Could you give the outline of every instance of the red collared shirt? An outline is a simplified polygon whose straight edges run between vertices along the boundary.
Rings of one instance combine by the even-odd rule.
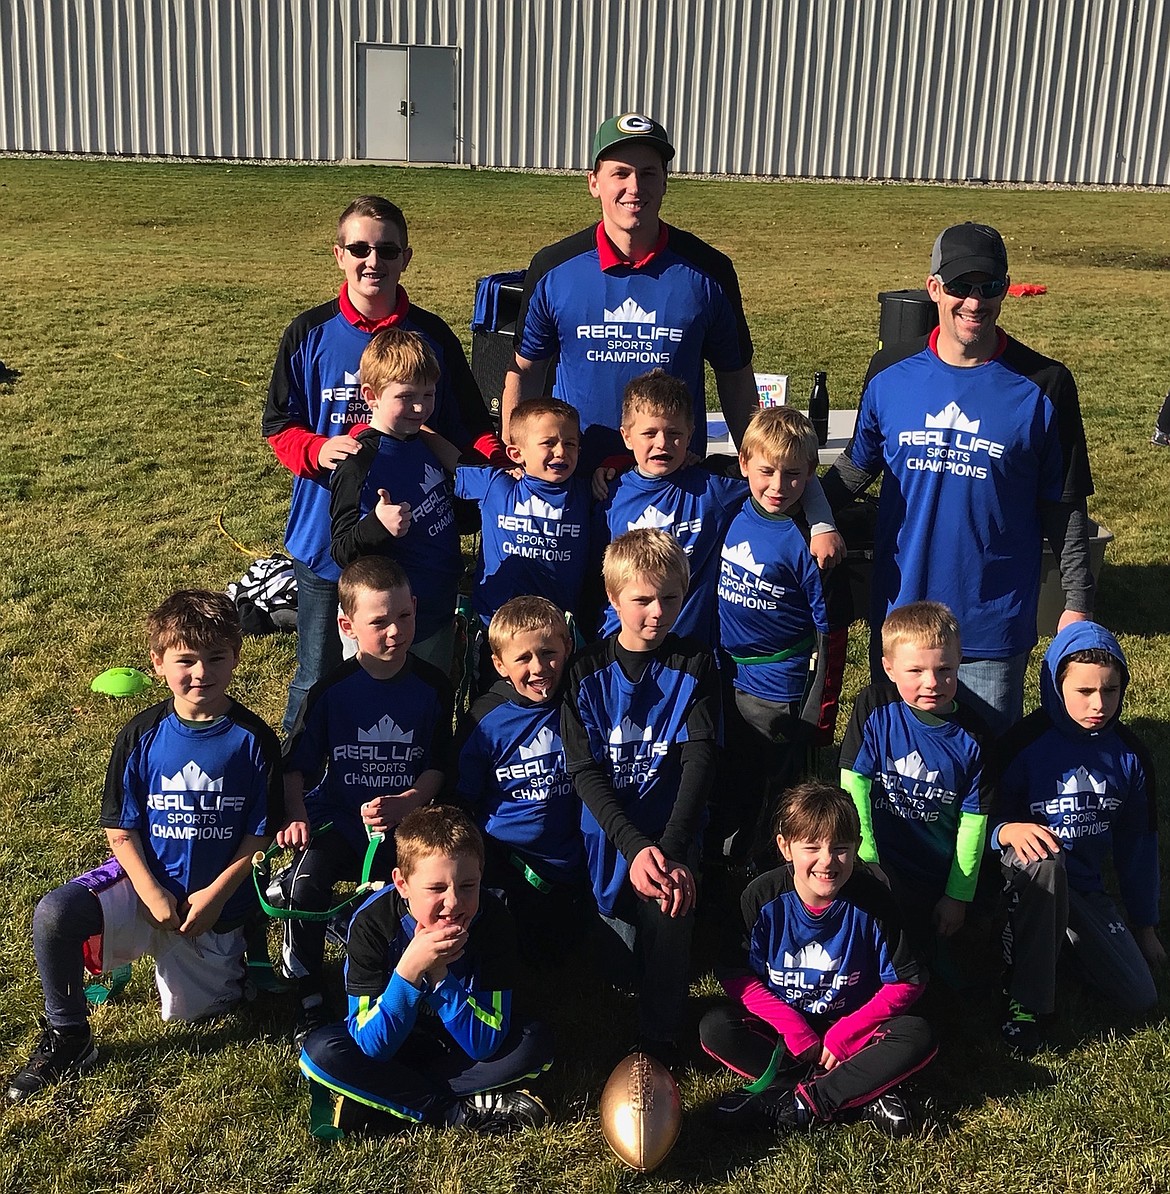
[[[650,250],[641,258],[632,260],[627,258],[619,252],[604,230],[604,221],[597,224],[596,237],[600,266],[603,271],[620,266],[636,270],[645,268],[666,248],[669,237],[669,226],[661,221],[658,238]]]

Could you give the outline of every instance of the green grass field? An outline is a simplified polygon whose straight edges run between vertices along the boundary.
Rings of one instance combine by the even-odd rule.
[[[248,563],[215,523],[263,554],[280,546],[289,485],[258,430],[276,339],[293,314],[333,293],[339,278],[328,253],[333,219],[355,193],[385,192],[407,211],[416,256],[404,280],[414,300],[441,313],[466,339],[476,276],[525,264],[534,249],[596,218],[581,179],[458,171],[133,164],[0,159],[0,288],[7,305],[0,331],[0,411],[9,430],[0,465],[0,766],[0,887],[8,902],[0,936],[0,1065],[13,1070],[33,1046],[40,997],[29,944],[32,910],[41,893],[103,856],[96,816],[109,746],[120,724],[160,694],[119,702],[89,692],[89,679],[109,665],[148,665],[140,627],[145,611],[176,586],[226,586]],[[1152,1191],[1170,1189],[1168,997],[1146,1023],[1111,1027],[1107,1010],[1072,989],[1055,1026],[1055,1048],[1030,1063],[1010,1062],[995,1045],[995,1014],[985,1001],[929,995],[943,1038],[941,1056],[919,1085],[936,1122],[925,1137],[893,1144],[862,1125],[805,1138],[724,1140],[710,1133],[700,1109],[726,1082],[699,1068],[680,1076],[686,1112],[682,1140],[660,1172],[641,1180],[611,1161],[596,1124],[596,1096],[633,1023],[629,1008],[590,983],[553,1011],[564,1058],[545,1090],[558,1122],[505,1143],[425,1131],[400,1140],[319,1146],[307,1134],[307,1099],[286,1040],[292,1005],[271,997],[211,1024],[161,1026],[148,967],[140,964],[123,1000],[93,1015],[105,1063],[82,1082],[0,1113],[0,1190],[28,1192],[538,1190]],[[826,368],[835,403],[853,405],[877,332],[877,291],[922,285],[933,237],[943,225],[970,217],[998,225],[1007,239],[1014,281],[1047,284],[1046,297],[1006,301],[1003,324],[1022,340],[1069,363],[1079,381],[1097,489],[1089,511],[1116,534],[1099,589],[1098,617],[1121,635],[1133,672],[1127,713],[1164,768],[1170,758],[1170,566],[1165,547],[1170,453],[1147,446],[1154,415],[1170,379],[1170,209],[1163,195],[674,180],[664,213],[730,254],[739,270],[761,370],[790,373],[799,396],[815,368]],[[235,693],[276,723],[294,658],[291,638],[248,641]],[[845,698],[861,683],[861,642],[855,643]],[[696,1013],[717,991],[708,975],[696,987]],[[721,930],[708,923],[699,934],[708,947]]]

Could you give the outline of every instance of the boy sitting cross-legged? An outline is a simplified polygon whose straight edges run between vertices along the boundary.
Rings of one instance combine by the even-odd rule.
[[[1054,638],[1040,668],[1041,706],[1011,729],[1001,742],[1000,804],[990,844],[1000,852],[1009,915],[1004,941],[1009,1007],[1001,1032],[1008,1047],[1024,1056],[1041,1047],[1040,1019],[1053,1011],[1058,957],[1071,955],[1075,970],[1119,1012],[1146,1012],[1158,999],[1152,969],[1166,966],[1166,954],[1157,934],[1160,888],[1157,807],[1153,767],[1145,745],[1119,718],[1130,674],[1117,638],[1093,622],[1071,623]],[[1129,926],[1104,888],[1103,866],[1110,855]]]
[[[742,476],[722,477],[703,464],[687,465],[688,447],[693,431],[693,401],[685,383],[658,368],[629,382],[623,398],[621,433],[635,466],[611,483],[608,501],[599,510],[594,530],[595,554],[609,540],[637,528],[661,529],[677,539],[687,556],[691,581],[675,626],[679,635],[693,635],[712,649],[717,644],[718,622],[715,590],[725,532],[750,491]],[[818,481],[810,476],[805,496],[810,509],[810,521],[817,521],[814,555],[830,557],[841,545]],[[602,634],[612,634],[618,628],[618,613],[611,607],[604,612]],[[728,457],[711,458],[712,469],[728,462]]]
[[[841,750],[841,784],[854,796],[862,826],[861,859],[880,868],[888,878],[915,947],[942,971],[948,960],[938,953],[939,941],[960,931],[975,890],[985,843],[991,783],[984,757],[988,732],[979,714],[955,700],[961,654],[960,629],[950,609],[937,602],[917,602],[891,610],[882,627],[882,663],[889,681],[868,686],[858,695]]]
[[[708,834],[718,852],[738,862],[762,844],[773,818],[772,800],[795,780],[803,760],[803,748],[817,722],[821,707],[827,661],[826,638],[829,628],[821,577],[796,517],[808,482],[815,476],[818,448],[816,433],[806,416],[791,406],[757,410],[744,433],[739,458],[751,495],[729,526],[722,545],[717,590],[722,664],[730,688],[725,694],[727,749],[725,755],[732,776]]]
[[[737,1005],[713,1009],[699,1024],[703,1050],[749,1081],[743,1089],[723,1096],[716,1106],[716,1121],[727,1127],[793,1129],[859,1115],[894,1136],[906,1135],[914,1126],[897,1084],[929,1062],[935,1052],[931,1030],[923,1019],[906,1014],[923,990],[925,979],[909,948],[891,895],[878,879],[856,864],[861,825],[846,791],[812,781],[791,790],[781,799],[775,838],[786,865],[758,877],[742,895],[742,915],[748,932],[743,968],[724,976],[723,985]]]
[[[522,960],[537,967],[555,963],[578,944],[586,889],[580,803],[566,766],[561,737],[561,695],[571,643],[565,616],[552,602],[537,596],[520,596],[507,601],[496,612],[488,632],[492,661],[499,679],[472,707],[461,726],[457,751],[456,799],[468,807],[486,837],[485,886],[501,892],[517,922]]]
[[[719,688],[712,654],[693,639],[681,639],[671,633],[688,586],[687,560],[676,540],[660,530],[640,529],[618,536],[605,552],[603,576],[606,592],[620,620],[617,633],[584,649],[573,660],[561,719],[566,760],[583,804],[582,825],[593,889],[614,971],[629,970],[631,957],[639,977],[640,1046],[669,1064],[677,1058],[685,1011],[699,837],[714,779],[720,711]]]
[[[450,675],[453,661],[457,586],[463,566],[448,477],[419,432],[433,411],[440,366],[432,350],[422,336],[392,328],[376,333],[361,356],[361,394],[370,410],[370,428],[358,435],[359,450],[336,465],[331,484],[332,556],[342,569],[364,555],[385,555],[401,564],[418,604],[412,654]]]
[[[312,687],[303,703],[285,750],[285,792],[288,823],[277,832],[277,844],[300,850],[286,879],[289,907],[314,912],[328,910],[335,882],[359,878],[371,834],[388,835],[410,811],[435,799],[448,767],[454,697],[449,680],[436,668],[408,654],[414,635],[416,602],[403,569],[386,557],[369,555],[345,567],[339,580],[340,632],[356,644],[357,655]],[[283,961],[286,972],[297,979],[301,1008],[292,1039],[299,1046],[308,1032],[333,1019],[325,1002],[323,980],[325,925],[320,920],[292,919],[285,922]],[[375,854],[373,874],[388,879],[394,856],[389,840]],[[319,830],[328,823],[332,829],[310,837],[310,828]]]
[[[28,1062],[7,1086],[8,1099],[15,1102],[93,1066],[98,1055],[88,1024],[84,972],[110,971],[148,954],[154,958],[163,1020],[194,1020],[221,1012],[239,1003],[244,991],[244,922],[255,906],[255,895],[247,880],[254,852],[265,847],[281,811],[279,744],[267,725],[228,696],[227,688],[239,659],[242,635],[235,606],[225,594],[185,589],[165,600],[147,619],[151,660],[173,697],[136,715],[119,734],[110,759],[100,815],[113,857],[101,866],[49,892],[38,904],[33,921],[33,944],[45,999],[44,1034]]]
[[[481,889],[484,842],[464,812],[436,805],[411,813],[395,829],[397,859],[392,886],[368,898],[355,916],[349,930],[346,970],[349,1012],[346,1022],[318,1029],[306,1039],[300,1062],[301,1072],[337,1095],[336,1123],[342,1130],[377,1133],[422,1123],[496,1133],[545,1123],[549,1113],[535,1096],[513,1087],[551,1065],[551,1040],[543,1025],[513,1016],[512,994],[517,962],[514,924],[502,902]]]

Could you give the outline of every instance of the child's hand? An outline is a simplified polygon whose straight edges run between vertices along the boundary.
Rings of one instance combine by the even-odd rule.
[[[1010,847],[1014,849],[1018,857],[1026,864],[1040,861],[1048,857],[1055,857],[1060,853],[1061,847],[1060,841],[1052,831],[1045,827],[1031,822],[1006,823],[999,831],[1000,848]]]
[[[1135,940],[1151,969],[1161,968],[1167,965],[1167,954],[1153,926],[1145,926],[1133,929]]]
[[[937,902],[932,912],[931,922],[934,932],[940,937],[946,938],[953,935],[961,929],[964,923],[967,906],[964,902],[957,900],[944,894]]]
[[[223,895],[215,895],[209,887],[188,893],[186,900],[179,904],[179,913],[183,920],[179,927],[179,932],[188,937],[195,937],[212,928],[220,916],[225,899]]]
[[[839,1064],[839,1058],[832,1054],[827,1047],[822,1049],[821,1055],[819,1061],[820,1067],[827,1072],[830,1071]]]
[[[356,439],[347,434],[341,434],[327,439],[321,448],[318,457],[318,466],[323,469],[332,471],[346,457],[359,451],[361,446]]]
[[[667,860],[666,869],[673,886],[673,894],[668,900],[665,896],[658,901],[663,912],[673,918],[684,916],[693,908],[696,897],[696,885],[692,874],[685,865]]]
[[[392,503],[389,491],[380,488],[378,492],[379,499],[374,511],[378,520],[392,537],[403,537],[409,530],[412,518],[412,510],[409,503]]]
[[[522,465],[516,465],[516,466],[503,470],[508,476],[517,481],[523,478],[525,474],[524,469]]]
[[[370,834],[377,833],[389,834],[405,816],[419,804],[415,788],[402,793],[385,795],[373,798],[362,805],[360,810],[363,822]]]
[[[843,561],[846,555],[846,545],[840,534],[835,531],[830,531],[811,536],[809,543],[809,549],[821,570],[828,571]]]
[[[668,862],[660,849],[655,846],[648,846],[638,853],[630,864],[629,875],[630,881],[635,890],[643,899],[663,901],[672,899],[674,892],[673,879],[667,870]]]
[[[282,848],[304,850],[307,846],[311,837],[309,821],[302,819],[291,819],[282,828],[278,830],[275,836],[276,843]]]
[[[178,911],[178,899],[171,893],[160,886],[146,898],[140,897],[151,921],[161,928],[175,930],[179,929],[181,921]]]
[[[591,488],[592,497],[598,501],[604,501],[608,496],[610,483],[617,475],[617,470],[602,465],[595,470],[592,477]]]
[[[468,930],[455,922],[442,921],[431,927],[416,926],[415,934],[403,952],[395,969],[400,975],[417,988],[425,974],[432,986],[437,986],[446,975],[448,967],[462,956],[468,940]]]

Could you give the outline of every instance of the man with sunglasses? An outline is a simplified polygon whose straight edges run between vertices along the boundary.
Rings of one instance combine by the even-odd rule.
[[[363,350],[375,333],[390,326],[420,334],[434,351],[441,368],[431,426],[459,448],[508,467],[502,444],[492,431],[490,417],[459,340],[441,317],[412,304],[399,280],[413,258],[402,209],[381,196],[365,195],[354,200],[340,216],[333,256],[345,279],[337,298],[299,314],[283,333],[272,375],[261,429],[279,460],[294,474],[285,544],[293,560],[298,589],[298,667],[290,686],[283,730],[290,734],[301,702],[314,683],[343,662],[337,626],[337,567],[330,554],[330,476],[342,459],[360,450],[355,435],[368,423],[369,411],[360,394],[359,363]]]
[[[880,627],[890,609],[923,599],[944,602],[955,612],[963,634],[959,700],[978,710],[997,734],[1021,718],[1027,657],[1035,643],[1043,539],[1047,538],[1058,561],[1066,603],[1059,626],[1086,619],[1092,611],[1093,581],[1089,563],[1086,500],[1093,488],[1076,384],[1067,368],[1010,338],[996,323],[1009,282],[1006,248],[997,230],[970,222],[945,229],[935,241],[926,288],[938,309],[939,325],[927,339],[884,346],[872,359],[865,379],[854,438],[824,478],[824,488],[836,510],[882,475],[874,549],[871,620],[871,665],[880,679]]]

